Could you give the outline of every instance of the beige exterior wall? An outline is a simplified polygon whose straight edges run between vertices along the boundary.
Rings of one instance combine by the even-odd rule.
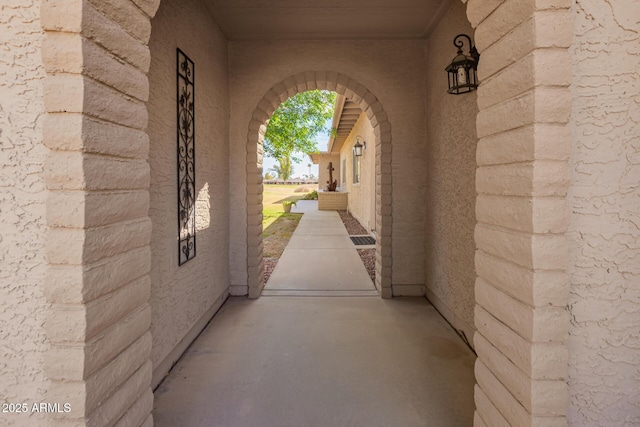
[[[40,18],[40,1],[12,2],[11,7],[0,7],[0,38],[3,46],[0,50],[0,327],[0,403],[44,402],[49,383],[44,371],[44,354],[49,347],[45,330],[46,313],[48,306],[44,292],[46,265],[45,251],[47,230],[45,216],[46,189],[44,181],[44,164],[48,151],[42,143],[42,130],[44,119],[43,81],[45,73],[40,53],[42,37]],[[0,424],[12,426],[39,426],[43,424],[41,414],[18,414],[0,413]]]
[[[337,181],[340,187],[344,181],[345,185],[341,190],[348,192],[348,210],[368,231],[375,230],[375,149],[375,139],[374,130],[369,120],[365,114],[361,113],[351,132],[341,148],[339,168],[342,168],[343,160],[347,170],[340,173],[345,173],[343,181]],[[356,136],[362,137],[361,142],[366,142],[366,147],[363,151],[360,168],[361,172],[360,183],[353,184],[353,147],[356,143]]]
[[[569,243],[571,292],[569,300],[571,323],[567,345],[569,350],[569,425],[574,426],[605,426],[640,425],[640,276],[640,68],[639,3],[629,0],[612,2],[579,2],[574,5],[573,85],[571,183],[568,200],[570,207]]]
[[[149,117],[148,133],[150,138],[149,159],[151,171],[149,216],[152,222],[151,255],[151,305],[152,313],[151,330],[153,339],[152,358],[154,366],[154,381],[161,379],[191,340],[182,341],[198,332],[211,317],[227,295],[229,282],[228,267],[229,223],[228,132],[229,110],[226,41],[202,1],[185,3],[175,0],[164,0],[152,23],[152,36],[150,41],[151,63],[149,74],[150,93],[148,105]],[[176,109],[176,47],[184,51],[195,64],[196,206],[197,256],[183,265],[178,267],[177,222]]]
[[[474,239],[476,191],[475,184],[477,138],[475,124],[478,109],[477,102],[477,92],[455,96],[447,93],[447,76],[444,69],[457,53],[452,41],[456,35],[463,33],[473,38],[473,30],[466,16],[466,8],[461,2],[455,1],[429,36],[427,48],[427,149],[422,156],[426,172],[425,219],[426,223],[425,242],[425,281],[428,298],[455,328],[463,332],[468,341],[472,341],[474,326],[474,293],[475,273],[474,264],[475,244]]]
[[[232,213],[231,220],[231,264],[232,284],[246,284],[247,249],[245,241],[235,240],[234,236],[246,236],[246,193],[247,132],[256,107],[275,85],[296,74],[311,70],[341,73],[358,82],[374,95],[384,109],[384,116],[391,128],[382,132],[391,134],[392,165],[381,165],[380,173],[391,174],[392,188],[381,188],[386,198],[392,197],[393,222],[392,243],[393,262],[391,283],[399,285],[408,284],[423,284],[423,195],[424,167],[413,153],[424,150],[424,94],[423,41],[337,41],[329,43],[318,41],[278,41],[274,42],[230,42],[230,66],[231,122],[230,126],[231,196]]]
[[[572,1],[469,0],[467,10],[481,55],[477,126],[476,229],[475,347],[478,352],[475,425],[613,425],[637,422],[638,226],[637,107],[637,7],[630,1],[573,5]],[[148,104],[149,38],[157,0],[116,0],[108,2],[19,2],[0,11],[0,34],[10,47],[0,55],[2,154],[2,264],[0,314],[3,327],[0,398],[72,402],[72,413],[58,415],[71,425],[152,425],[151,356],[157,360],[185,343],[177,343],[214,303],[224,271],[216,268],[211,282],[189,296],[193,299],[214,291],[206,303],[190,301],[193,318],[179,321],[178,331],[152,351],[150,323],[162,321],[148,304],[151,287],[163,283],[149,270],[163,253],[163,234],[151,234],[170,214],[152,198],[175,189],[175,178],[151,175],[147,158],[147,104],[152,116],[163,101]],[[231,284],[246,288],[248,275],[260,272],[246,260],[258,257],[260,247],[247,247],[248,235],[259,228],[259,180],[249,168],[261,164],[256,142],[247,141],[247,129],[257,132],[270,106],[255,107],[288,92],[267,93],[286,78],[308,70],[338,71],[363,84],[372,117],[380,111],[378,131],[390,145],[379,145],[393,162],[375,165],[379,176],[392,175],[394,184],[377,185],[378,208],[393,228],[393,259],[386,247],[379,264],[392,265],[394,285],[424,284],[425,210],[429,177],[417,152],[431,152],[424,124],[426,119],[424,45],[417,41],[231,43],[230,51],[231,119],[229,169],[230,226],[229,243]],[[224,42],[218,34],[208,34],[212,59],[185,49],[198,63],[211,61],[210,91],[224,91]],[[156,78],[175,93],[175,45],[156,57],[171,73],[152,73],[152,94]],[[211,181],[224,173],[198,167],[199,191],[208,185],[211,209],[224,205],[225,192],[214,193]],[[215,137],[209,146],[197,137],[203,155],[225,170],[214,155],[226,153]],[[191,12],[173,11],[193,31],[192,21],[210,23],[205,12],[191,17]],[[200,100],[218,116],[225,123],[225,100]],[[16,425],[43,425],[36,415],[7,421]],[[173,151],[175,139],[159,125],[158,134]],[[151,154],[150,165],[164,163],[162,150]],[[293,83],[307,89],[325,76]],[[203,230],[214,222],[206,214],[198,218]],[[165,30],[179,38],[184,35],[165,22]],[[164,304],[169,300],[155,289],[153,298]],[[215,136],[223,137],[226,129],[215,126]]]

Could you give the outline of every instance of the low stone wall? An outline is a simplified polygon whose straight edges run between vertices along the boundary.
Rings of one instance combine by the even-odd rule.
[[[318,192],[318,210],[347,210],[348,202],[348,192]]]

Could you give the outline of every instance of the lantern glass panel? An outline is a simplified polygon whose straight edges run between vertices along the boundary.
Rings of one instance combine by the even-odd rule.
[[[463,85],[467,84],[467,73],[465,68],[464,67],[460,67],[457,71],[457,78],[459,85]]]

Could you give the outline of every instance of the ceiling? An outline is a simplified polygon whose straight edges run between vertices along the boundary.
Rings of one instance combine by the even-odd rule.
[[[314,39],[412,39],[427,37],[452,0],[209,0],[205,0],[213,16],[228,40],[291,40]]]

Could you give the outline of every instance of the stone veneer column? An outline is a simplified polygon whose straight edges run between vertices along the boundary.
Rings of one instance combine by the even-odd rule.
[[[42,58],[46,68],[45,103],[47,114],[43,137],[50,154],[46,164],[48,241],[47,252],[49,266],[45,294],[52,305],[46,324],[47,334],[52,346],[46,357],[45,368],[52,384],[48,394],[50,401],[71,403],[71,413],[53,414],[55,425],[147,425],[151,425],[153,397],[151,389],[149,278],[151,221],[148,216],[149,194],[148,138],[146,134],[148,85],[150,21],[160,0],[43,0],[41,14],[45,35]]]
[[[570,147],[570,134],[566,125],[571,111],[571,96],[568,89],[571,79],[571,60],[568,49],[572,41],[572,21],[569,0],[468,0],[467,16],[476,29],[475,41],[480,53],[477,133],[478,137],[476,186],[477,190],[476,265],[477,272],[475,321],[477,329],[473,342],[477,351],[475,400],[476,404],[475,426],[565,426],[568,397],[566,380],[568,355],[565,346],[569,323],[566,307],[568,299],[567,242],[564,235],[568,222],[565,198],[569,182],[568,158]]]

